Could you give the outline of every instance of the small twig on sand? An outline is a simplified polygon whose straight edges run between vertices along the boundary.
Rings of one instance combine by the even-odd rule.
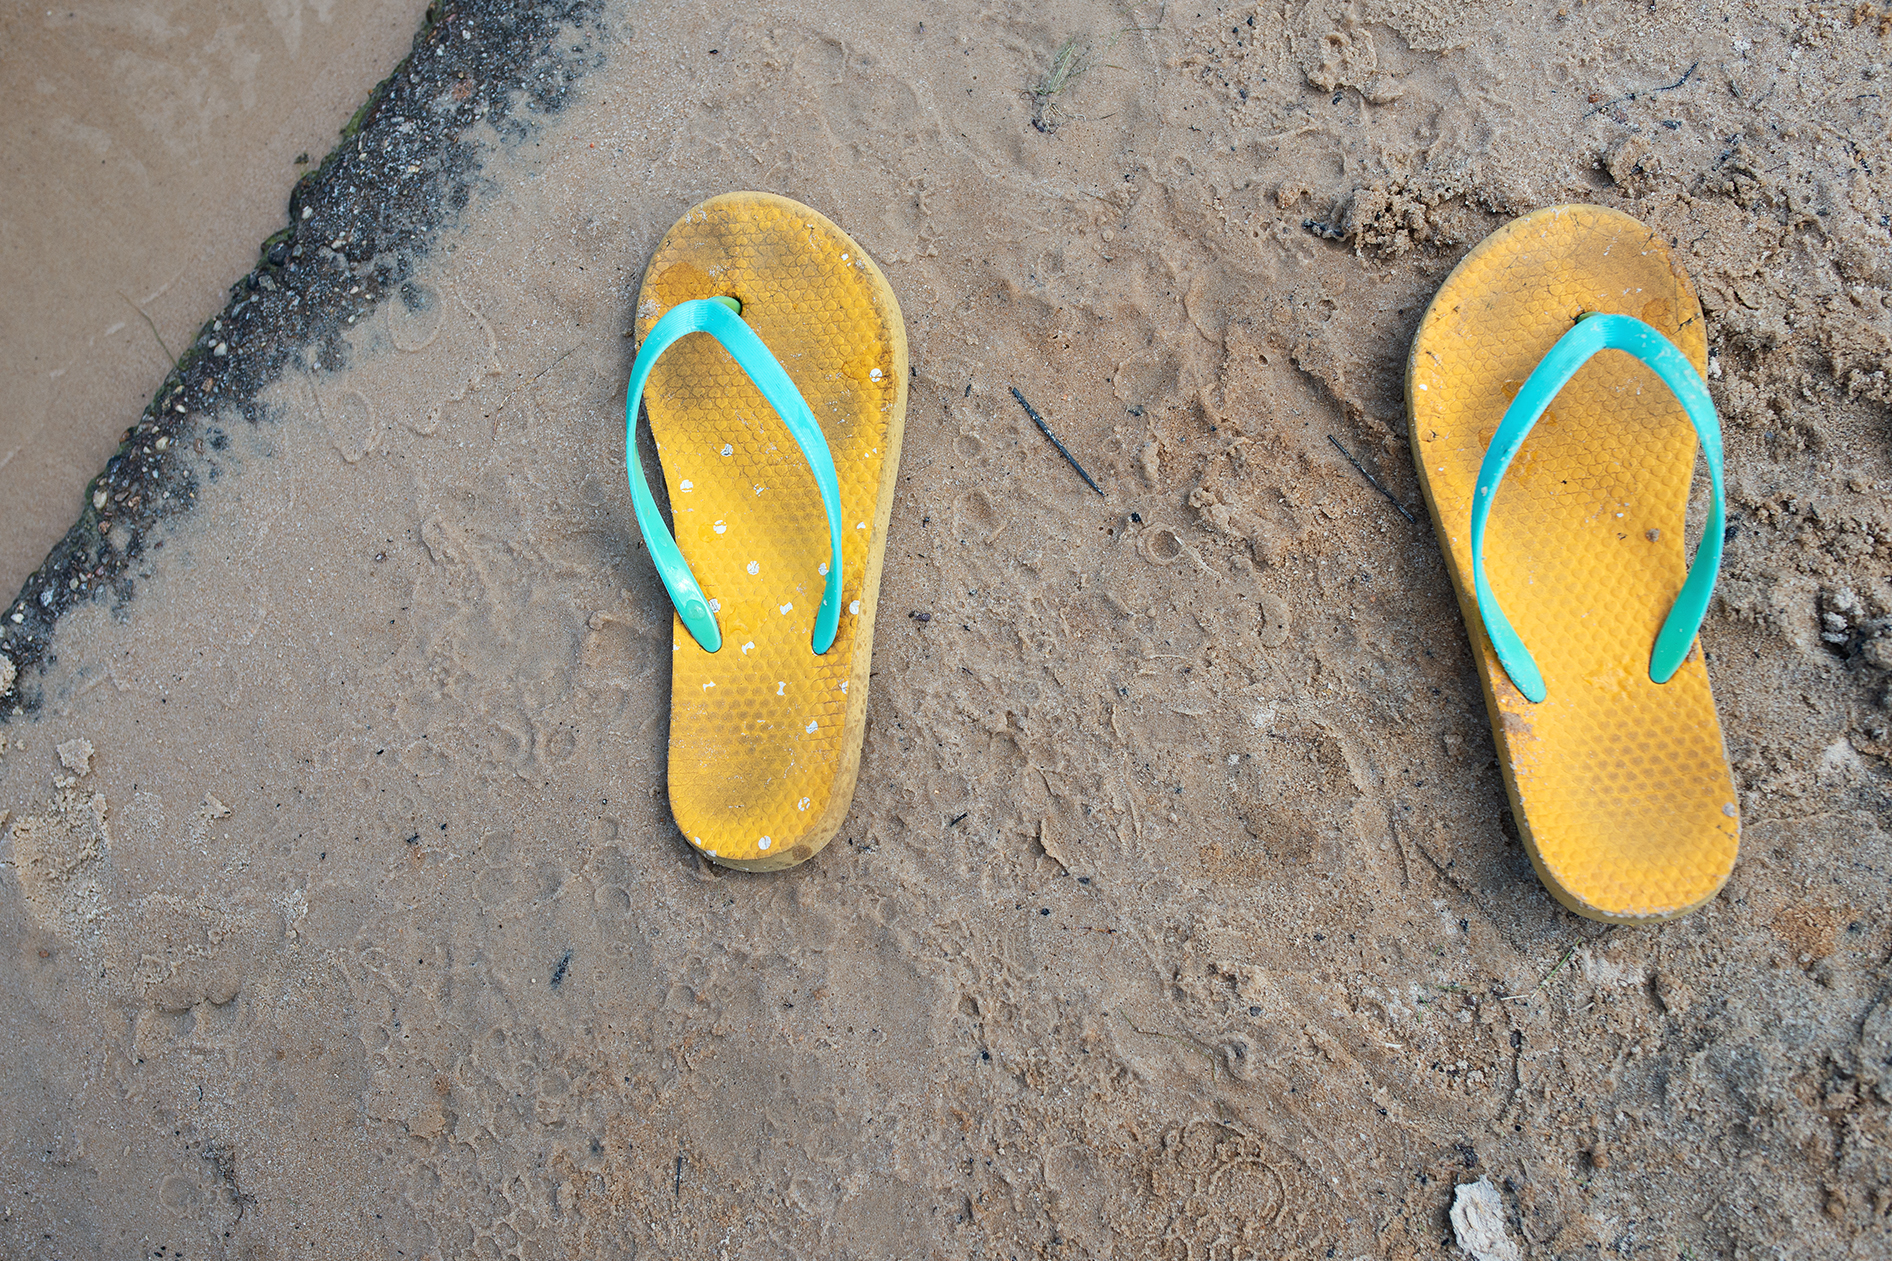
[[[1393,494],[1377,481],[1358,459],[1353,456],[1331,433],[1328,440],[1335,447],[1375,490],[1384,496],[1408,522],[1416,526],[1418,522],[1411,512]]]
[[[1059,439],[1053,433],[1046,423],[1018,389],[1014,385],[1010,392],[1034,424],[1092,490],[1101,497],[1105,494],[1094,480]]]
[[[1133,825],[1133,834],[1139,845],[1143,842],[1140,824],[1140,818],[1134,801],[1135,787],[1127,747],[1122,747],[1120,751],[1122,756],[1126,794],[1126,800]]]
[[[152,333],[160,348],[173,365],[174,372],[181,372],[176,356],[171,352],[163,341],[154,322],[146,312],[121,291],[118,295],[138,313]]]
[[[1583,115],[1584,120],[1616,105],[1637,100],[1642,95],[1651,95],[1676,90],[1685,85],[1693,75],[1700,64],[1698,60],[1690,66],[1675,83],[1648,89],[1641,93],[1633,92],[1595,105]]]
[[[574,345],[553,361],[537,372],[526,385],[510,394],[493,414],[495,437],[499,433],[499,418],[521,392],[530,388],[541,378],[573,354],[578,347]],[[638,402],[641,409],[642,400]]]
[[[1580,938],[1571,944],[1558,961],[1530,991],[1522,995],[1510,996],[1500,1001],[1525,1001],[1539,993],[1570,960],[1584,941]]]
[[[1560,959],[1540,982],[1536,989],[1541,990],[1571,959],[1581,943],[1577,941],[1572,943]]]

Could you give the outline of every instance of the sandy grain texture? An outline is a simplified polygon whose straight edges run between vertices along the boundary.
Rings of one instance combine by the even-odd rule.
[[[171,424],[196,504],[153,523],[131,579],[43,624],[0,735],[0,1038],[0,1248],[17,1257],[119,1256],[1420,1257],[1449,1251],[1455,1186],[1488,1178],[1524,1256],[1884,1256],[1892,1206],[1892,1014],[1887,992],[1889,560],[1889,145],[1879,100],[1892,16],[1870,6],[1767,7],[1757,17],[1604,3],[1429,7],[1408,2],[1350,8],[869,5],[843,18],[810,5],[584,17],[563,108],[466,123],[479,171],[465,208],[403,247],[401,279],[266,380],[249,407],[194,405]],[[1419,311],[1463,250],[1512,213],[1571,199],[1621,206],[1673,241],[1700,284],[1727,443],[1734,538],[1704,638],[1743,803],[1744,855],[1725,892],[1696,916],[1654,929],[1604,928],[1562,912],[1536,883],[1509,821],[1469,651],[1435,541],[1364,481],[1335,442],[1411,508],[1400,369]],[[697,199],[734,187],[770,188],[821,208],[876,256],[906,310],[914,377],[858,797],[840,840],[789,873],[727,874],[692,857],[670,823],[663,787],[669,612],[630,522],[620,406],[637,276],[662,230]],[[1095,496],[1028,422],[1009,390],[1027,396],[1106,491]],[[1073,34],[1090,69],[1043,94]]]
[[[0,146],[0,456],[0,501],[6,504],[6,527],[0,530],[0,590],[14,590],[70,525],[83,490],[171,363],[256,256],[256,243],[279,225],[286,186],[333,143],[334,134],[408,45],[425,4],[410,0],[139,0],[52,8],[19,3],[0,13],[0,94],[9,104]]]

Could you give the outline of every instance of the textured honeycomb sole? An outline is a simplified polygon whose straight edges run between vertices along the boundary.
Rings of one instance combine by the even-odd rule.
[[[674,617],[668,779],[672,813],[685,838],[717,863],[754,870],[779,869],[811,858],[837,833],[849,809],[861,757],[876,604],[903,429],[908,372],[906,335],[897,303],[880,270],[846,234],[819,213],[778,195],[740,192],[694,206],[666,235],[645,269],[634,326],[640,342],[665,311],[686,300],[729,295],[799,388],[824,431],[836,464],[843,517],[842,617],[833,647],[816,657],[809,644],[829,556],[827,525],[813,476],[788,430],[731,358],[706,334],[680,340],[656,364],[644,397],[680,547],[712,604],[724,639],[720,652],[707,654]]]
[[[1534,212],[1493,233],[1456,267],[1423,316],[1408,363],[1407,392],[1415,460],[1480,663],[1485,696],[1515,817],[1536,872],[1558,901],[1585,917],[1618,922],[1656,921],[1686,914],[1716,894],[1732,870],[1739,844],[1738,805],[1699,644],[1669,683],[1657,686],[1647,675],[1651,646],[1687,570],[1683,531],[1697,442],[1684,410],[1654,374],[1626,354],[1608,350],[1590,361],[1561,392],[1536,426],[1497,492],[1490,518],[1485,564],[1495,595],[1542,670],[1549,696],[1533,705],[1509,682],[1485,635],[1472,591],[1468,525],[1477,470],[1501,416],[1536,363],[1583,312],[1633,315],[1658,329],[1705,371],[1705,336],[1699,301],[1663,241],[1635,219],[1604,207],[1564,206]]]

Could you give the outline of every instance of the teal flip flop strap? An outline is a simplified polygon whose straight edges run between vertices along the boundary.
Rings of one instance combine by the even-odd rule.
[[[1651,369],[1682,403],[1705,454],[1713,493],[1709,519],[1684,582],[1654,642],[1649,665],[1650,678],[1658,684],[1669,682],[1689,652],[1706,612],[1723,553],[1725,518],[1722,441],[1717,415],[1706,386],[1688,358],[1656,329],[1631,316],[1590,312],[1545,354],[1507,409],[1481,463],[1474,490],[1470,537],[1477,608],[1500,664],[1521,693],[1534,702],[1543,702],[1548,692],[1535,661],[1506,618],[1489,585],[1483,558],[1487,519],[1499,483],[1536,422],[1562,388],[1590,358],[1606,348],[1628,352]]]
[[[644,340],[635,361],[626,394],[626,468],[636,517],[658,573],[685,627],[707,652],[718,652],[723,641],[710,605],[658,510],[635,447],[636,421],[646,382],[657,359],[674,343],[695,332],[709,333],[730,354],[788,428],[811,467],[826,515],[831,555],[826,570],[824,594],[813,627],[810,646],[816,655],[824,654],[836,638],[841,604],[842,552],[838,480],[830,448],[804,397],[763,341],[737,314],[739,308],[732,299],[714,298],[681,302],[658,320]]]

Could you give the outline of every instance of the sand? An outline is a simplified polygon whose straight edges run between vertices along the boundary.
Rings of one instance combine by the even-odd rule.
[[[0,591],[12,594],[72,523],[84,490],[184,348],[256,258],[258,242],[279,228],[288,184],[319,162],[368,91],[406,51],[425,5],[414,0],[279,0],[234,6],[217,0],[140,0],[136,3],[43,8],[21,3],[0,14],[0,92],[8,103],[7,134],[0,142],[0,400],[0,502],[7,506],[0,542]]]
[[[1613,3],[1350,7],[970,6],[564,11],[558,31],[448,4],[394,95],[307,197],[302,246],[185,368],[71,534],[0,618],[15,679],[0,724],[0,1251],[9,1256],[1275,1257],[1568,1256],[1886,1256],[1892,1220],[1888,741],[1892,149],[1880,100],[1892,13],[1848,5],[1722,13]],[[1510,821],[1464,629],[1410,469],[1401,387],[1406,346],[1428,297],[1471,243],[1518,212],[1571,200],[1621,207],[1671,240],[1702,291],[1736,532],[1703,637],[1742,802],[1742,862],[1707,909],[1662,928],[1603,927],[1563,912],[1536,883]],[[636,280],[663,229],[700,198],[752,186],[818,206],[874,254],[904,306],[914,370],[858,794],[839,839],[788,873],[731,874],[696,858],[672,827],[663,790],[670,615],[630,518],[620,426]],[[1106,492],[1096,496],[1031,426],[1010,390],[1027,397]],[[375,163],[414,145],[417,195]]]

